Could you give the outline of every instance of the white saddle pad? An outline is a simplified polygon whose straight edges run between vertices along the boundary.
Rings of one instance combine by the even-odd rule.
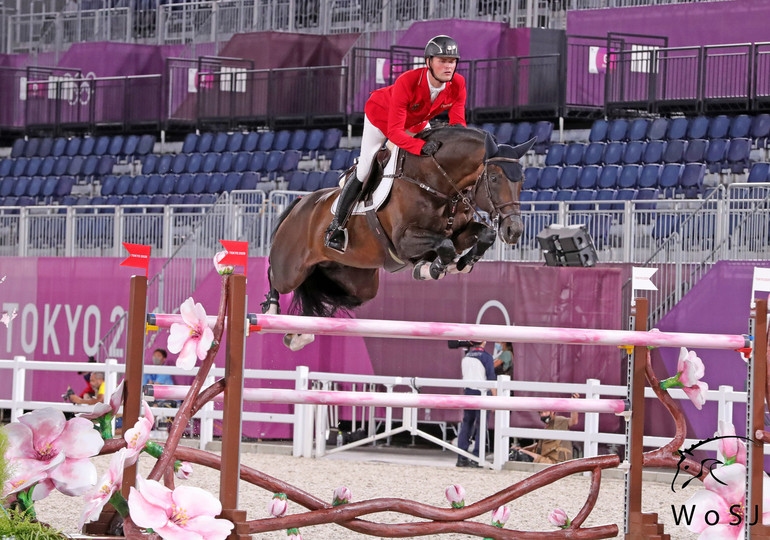
[[[366,201],[359,201],[354,207],[352,213],[354,215],[363,215],[370,210],[378,210],[388,197],[392,187],[394,178],[391,176],[385,176],[380,182],[372,194],[372,204],[367,206]],[[402,151],[396,147],[391,147],[391,155],[388,162],[385,167],[384,172],[385,175],[393,175],[396,167],[398,152]],[[331,207],[331,212],[335,214],[339,198],[337,195]]]

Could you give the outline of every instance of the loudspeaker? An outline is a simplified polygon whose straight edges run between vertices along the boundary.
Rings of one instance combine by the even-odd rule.
[[[597,264],[598,258],[591,238],[584,225],[563,226],[556,224],[548,227],[541,231],[536,237],[544,256],[547,266],[592,267]]]

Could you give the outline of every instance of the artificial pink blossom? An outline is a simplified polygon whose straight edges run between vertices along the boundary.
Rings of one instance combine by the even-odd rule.
[[[719,421],[719,428],[715,436],[718,437],[725,437],[719,439],[717,445],[717,450],[725,465],[736,463],[746,464],[746,448],[745,444],[740,438],[736,437],[735,429],[732,423],[727,421]]]
[[[139,527],[153,529],[162,539],[177,540],[225,540],[233,528],[233,523],[227,520],[214,518],[222,512],[221,503],[210,493],[197,487],[181,486],[172,491],[156,481],[144,479],[137,475],[137,487],[131,487],[128,504],[131,519]]]
[[[270,514],[275,517],[281,517],[285,515],[288,509],[287,496],[283,493],[276,493],[271,500],[268,509]]]
[[[511,513],[510,509],[506,506],[501,506],[493,513],[492,520],[492,525],[499,528],[503,527],[510,517]]]
[[[288,540],[302,540],[302,536],[298,530],[292,530],[288,535]]]
[[[185,480],[190,478],[193,472],[192,465],[188,462],[181,462],[181,463],[175,472],[176,477],[180,479],[184,479]]]
[[[78,416],[89,419],[96,419],[104,416],[110,412],[113,416],[117,415],[123,400],[124,379],[116,388],[112,394],[108,403],[100,402],[96,403],[92,412],[79,414]]]
[[[192,298],[188,298],[182,305],[180,309],[184,323],[175,323],[171,325],[169,337],[167,343],[168,351],[174,353],[179,353],[175,366],[188,370],[194,367],[197,359],[204,360],[214,340],[213,331],[209,327],[206,312],[200,303],[195,304]]]
[[[217,271],[220,275],[232,274],[234,271],[234,266],[228,265],[223,265],[219,262],[229,253],[226,251],[219,251],[214,257],[214,264]]]
[[[700,411],[706,400],[706,393],[708,390],[708,383],[701,381],[695,385],[690,387],[684,387],[683,390],[695,407]]]
[[[78,527],[79,531],[85,523],[97,520],[103,507],[110,499],[121,487],[127,449],[123,448],[114,454],[108,470],[99,481],[94,489],[86,497],[86,505],[81,515]]]
[[[127,443],[127,447],[126,466],[130,466],[136,463],[139,455],[149,440],[151,431],[154,423],[154,418],[150,407],[147,402],[143,402],[144,406],[144,417],[140,418],[133,427],[125,431],[124,438]]]
[[[343,504],[347,504],[352,498],[352,494],[349,488],[344,486],[340,486],[334,490],[333,499],[333,506],[337,506]]]
[[[17,310],[15,307],[12,312],[7,312],[0,316],[0,323],[4,324],[8,328],[11,322],[11,321],[17,317]]]
[[[465,491],[463,487],[459,485],[452,485],[447,487],[445,491],[445,495],[447,499],[451,504],[453,508],[463,508],[465,504],[464,497],[465,499]]]
[[[566,528],[570,525],[571,521],[566,513],[562,508],[556,508],[548,514],[548,520],[553,526],[561,528]]]
[[[694,351],[689,351],[685,348],[681,346],[678,360],[677,369],[680,384],[685,387],[691,387],[696,385],[705,374],[705,368],[703,362]]]
[[[753,522],[758,519],[753,510],[747,513],[745,507],[745,482],[746,470],[745,465],[737,463],[713,469],[703,482],[704,488],[696,493],[683,505],[688,511],[692,511],[692,519],[687,522],[687,527],[691,532],[701,533],[698,540],[731,540],[745,537],[745,520]],[[763,475],[763,509],[767,509],[762,516],[762,524],[770,524],[770,477]]]
[[[35,478],[39,482],[33,494],[33,499],[43,498],[54,488],[67,495],[80,496],[95,484],[98,477],[95,466],[90,462],[89,458],[98,454],[104,443],[98,431],[94,430],[92,422],[82,418],[74,418],[67,421],[61,411],[51,408],[46,408],[33,411],[22,416],[18,422],[11,423],[4,428],[9,443],[5,456],[14,472],[9,482],[4,488],[3,496],[20,491],[25,486],[29,487]]]

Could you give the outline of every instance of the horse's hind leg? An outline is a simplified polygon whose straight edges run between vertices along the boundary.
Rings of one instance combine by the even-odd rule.
[[[264,301],[261,305],[263,315],[264,314],[280,314],[280,307],[279,300],[280,296],[277,290],[272,286],[271,267],[268,270],[268,276],[269,290]]]

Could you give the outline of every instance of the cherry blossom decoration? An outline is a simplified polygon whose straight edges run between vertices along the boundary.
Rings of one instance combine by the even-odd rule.
[[[193,298],[188,298],[182,305],[180,309],[184,323],[175,323],[171,325],[169,338],[167,344],[169,352],[179,355],[176,362],[176,366],[190,371],[195,365],[196,361],[204,359],[212,345],[214,338],[213,332],[209,326],[205,310],[200,303],[195,304]]]

